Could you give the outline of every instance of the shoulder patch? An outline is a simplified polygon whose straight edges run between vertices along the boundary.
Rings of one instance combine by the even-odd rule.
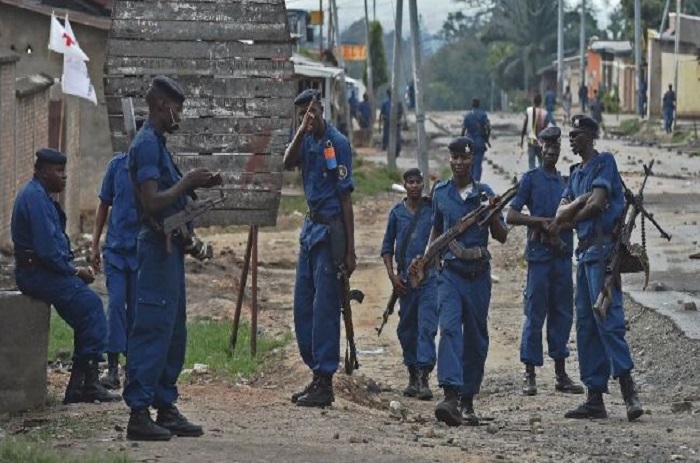
[[[338,169],[338,176],[339,180],[344,180],[348,175],[348,170],[346,166],[344,165],[339,165],[337,169]]]

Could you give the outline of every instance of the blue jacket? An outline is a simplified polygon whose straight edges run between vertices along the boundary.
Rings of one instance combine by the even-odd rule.
[[[423,198],[415,228],[411,236],[407,236],[409,227],[415,216],[407,208],[404,201],[395,204],[390,212],[381,249],[381,256],[388,254],[393,255],[397,264],[398,273],[405,279],[407,275],[407,269],[414,258],[424,253],[430,235],[432,224],[432,204],[430,198]],[[406,248],[405,256],[399,255],[406,239],[410,239]],[[402,262],[398,261],[404,258]]]
[[[462,128],[467,130],[467,133],[474,142],[474,148],[477,150],[482,150],[486,148],[486,140],[485,136],[487,128],[489,124],[489,120],[486,112],[479,108],[468,111],[463,120]]]

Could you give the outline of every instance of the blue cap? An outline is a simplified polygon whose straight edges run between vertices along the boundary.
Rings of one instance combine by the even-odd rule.
[[[471,138],[464,136],[455,138],[448,143],[448,148],[451,153],[465,153],[473,151],[473,142]]]
[[[55,149],[51,148],[42,148],[37,150],[35,154],[38,162],[49,164],[67,164],[67,158],[65,154]]]
[[[174,101],[175,103],[182,104],[185,99],[185,94],[184,90],[180,84],[171,78],[163,75],[159,75],[154,77],[151,83],[151,86],[161,91]]]
[[[572,116],[571,122],[572,132],[587,132],[597,138],[599,125],[594,119],[589,116],[582,114]]]
[[[543,129],[538,135],[538,139],[545,143],[560,143],[561,136],[561,132],[560,128],[553,126]]]
[[[320,101],[321,97],[320,93],[314,89],[306,89],[299,94],[295,99],[293,105],[299,107],[305,106],[314,101]]]
[[[405,182],[410,177],[420,177],[422,180],[424,177],[422,172],[419,168],[413,167],[415,168],[410,168],[403,173],[403,178]]]

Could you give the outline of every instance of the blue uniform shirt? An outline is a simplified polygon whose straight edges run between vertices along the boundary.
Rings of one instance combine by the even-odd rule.
[[[595,243],[598,230],[604,235],[611,235],[623,211],[625,203],[622,181],[613,155],[604,151],[594,156],[583,168],[579,165],[573,170],[567,187],[561,197],[570,201],[597,188],[605,188],[607,195],[607,206],[599,216],[579,222],[575,224],[578,240],[591,240]],[[594,257],[597,246],[591,246],[584,257]]]
[[[358,110],[360,116],[362,128],[366,128],[370,127],[371,123],[372,114],[371,113],[371,107],[369,102],[364,100],[359,103]]]
[[[40,262],[41,267],[62,275],[74,275],[76,270],[73,264],[73,254],[70,248],[70,241],[65,233],[66,221],[66,216],[58,202],[53,201],[46,190],[37,179],[33,178],[22,189],[15,200],[11,222],[11,233],[14,246],[15,256],[27,251],[33,251]]]
[[[116,256],[122,256],[131,269],[135,269],[137,264],[136,253],[137,236],[139,231],[139,224],[133,189],[129,176],[126,153],[120,153],[112,158],[106,170],[99,195],[101,202],[111,207],[111,210],[105,244],[103,248],[104,252]]]
[[[388,254],[393,255],[397,263],[397,269],[402,278],[407,279],[407,268],[415,257],[424,253],[430,235],[432,224],[432,205],[430,199],[424,198],[420,207],[416,224],[411,237],[406,236],[414,217],[403,201],[394,205],[390,212],[381,249],[381,256]],[[406,248],[404,263],[398,261],[403,257],[399,255],[406,239],[411,239]]]
[[[391,118],[391,98],[387,98],[382,104],[380,109],[380,113],[384,119],[384,124],[388,124]],[[397,124],[399,124],[403,115],[403,106],[399,103],[398,107],[397,118]]]
[[[433,191],[433,225],[438,233],[442,234],[455,224],[464,216],[478,208],[482,202],[482,191],[488,198],[496,195],[486,183],[474,183],[470,192],[464,201],[460,195],[452,180],[439,182]],[[456,238],[457,242],[466,248],[479,247],[487,248],[490,230],[488,226],[482,228],[475,224]],[[454,260],[458,258],[447,248],[442,255],[444,260]],[[503,223],[502,214],[500,218]]]
[[[481,150],[486,148],[486,142],[484,136],[484,131],[489,122],[486,112],[479,108],[477,108],[468,112],[465,116],[462,125],[462,127],[467,129],[467,133],[474,143],[474,148],[477,150]]]
[[[554,218],[563,192],[566,188],[566,184],[559,173],[550,174],[542,166],[525,173],[520,182],[517,194],[511,202],[510,207],[520,212],[526,205],[532,217],[539,217]],[[571,256],[573,247],[573,230],[564,230],[558,235],[566,245],[566,253],[560,254],[550,245],[532,240],[533,230],[528,226],[528,242],[526,252],[526,259],[531,262],[539,262],[546,261],[556,256]]]
[[[130,147],[128,157],[128,168],[131,177],[139,187],[148,180],[157,180],[159,191],[166,190],[176,184],[182,177],[174,162],[171,153],[167,150],[165,138],[157,132],[151,122],[147,121],[135,137]],[[183,194],[176,202],[153,216],[154,220],[161,220],[184,209],[186,205],[186,195]],[[136,201],[137,211],[140,215],[144,212]]]
[[[326,131],[321,139],[317,140],[315,135],[309,133],[305,134],[301,147],[299,162],[301,169],[305,194],[309,210],[327,217],[335,216],[341,214],[340,195],[345,192],[352,192],[354,188],[352,173],[352,154],[348,141],[337,129],[326,122]],[[302,229],[302,240],[309,248],[324,238],[327,234],[328,226],[306,220]],[[323,151],[329,140],[334,148],[338,168],[328,170]]]

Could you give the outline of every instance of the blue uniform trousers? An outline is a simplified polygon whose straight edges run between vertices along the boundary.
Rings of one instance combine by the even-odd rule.
[[[173,242],[171,253],[167,253],[164,238],[150,231],[140,233],[137,248],[139,264],[137,280],[137,303],[134,323],[128,338],[127,367],[129,381],[124,390],[124,399],[129,407],[137,409],[153,406],[157,408],[168,406],[177,400],[178,394],[176,383],[184,362],[186,346],[186,301],[184,263],[184,255],[181,247]]]
[[[390,128],[388,123],[384,122],[382,130],[382,150],[388,150],[389,145],[390,141]],[[400,125],[397,129],[397,156],[400,154],[402,141],[401,140],[401,130]]]
[[[16,275],[16,282],[21,292],[28,295],[53,305],[59,315],[74,331],[74,339],[73,362],[86,362],[92,360],[102,361],[107,345],[107,324],[101,297],[77,276],[62,275],[40,268],[33,271],[18,269]]]
[[[542,165],[542,151],[541,147],[528,144],[528,166],[529,170],[531,170]]]
[[[573,319],[573,296],[572,261],[570,256],[556,257],[544,262],[529,262],[528,267],[527,286],[525,291],[524,312],[525,316],[520,349],[520,362],[542,367],[543,363],[542,329],[546,318],[547,326],[547,339],[549,356],[554,359],[563,359],[569,357],[568,343]]]
[[[491,284],[490,269],[475,278],[467,279],[459,275],[448,267],[444,267],[438,276],[438,289],[440,337],[438,355],[438,382],[441,387],[449,386],[457,389],[461,395],[474,395],[479,392],[484,372],[484,366],[487,355],[489,342],[487,320],[491,294]]]
[[[631,371],[634,365],[625,338],[625,323],[621,289],[614,287],[612,294],[612,303],[605,319],[602,319],[592,310],[603,284],[605,275],[605,266],[596,261],[588,262],[579,261],[577,269],[577,284],[575,300],[577,319],[577,342],[581,379],[588,389],[594,392],[607,392],[609,376],[617,378]]]
[[[669,132],[672,130],[673,122],[673,108],[664,108],[663,111],[664,122],[664,126],[666,131]]]
[[[107,318],[108,324],[108,342],[107,353],[127,353],[127,338],[133,324],[135,314],[136,298],[137,272],[126,266],[122,268],[110,262],[110,258],[106,257],[104,270],[109,301]]]
[[[297,267],[294,300],[294,325],[299,350],[304,363],[316,374],[327,376],[333,375],[338,370],[340,345],[340,321],[341,307],[339,285],[337,278],[337,269],[333,262],[330,241],[326,239],[315,244],[309,249],[303,244],[300,248]]]
[[[486,149],[485,147],[483,148],[478,148],[474,150],[474,155],[472,167],[472,175],[473,179],[477,181],[477,182],[481,180],[482,172],[482,165]]]
[[[438,323],[437,296],[437,281],[433,275],[416,290],[409,289],[405,296],[400,297],[399,321],[397,329],[397,334],[402,348],[404,365],[421,369],[433,370],[436,360],[435,341]]]

